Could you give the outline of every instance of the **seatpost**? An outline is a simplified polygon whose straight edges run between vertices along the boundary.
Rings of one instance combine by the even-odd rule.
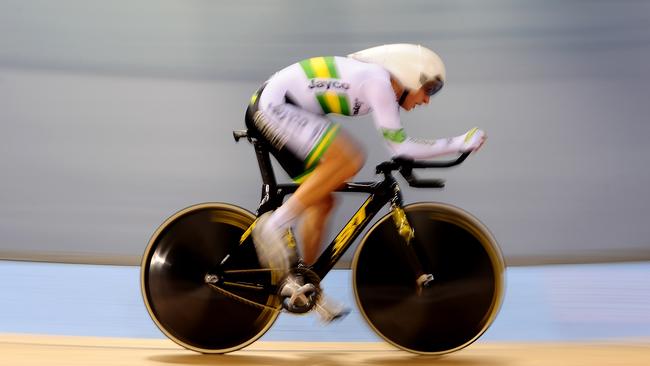
[[[263,184],[268,185],[274,188],[277,187],[277,183],[273,169],[268,150],[262,146],[262,144],[257,141],[253,143],[255,150],[258,164],[262,178]]]
[[[257,213],[258,216],[266,212],[276,208],[282,204],[282,198],[277,193],[278,187],[268,149],[261,143],[257,141],[253,142],[263,183],[262,186],[261,198]]]

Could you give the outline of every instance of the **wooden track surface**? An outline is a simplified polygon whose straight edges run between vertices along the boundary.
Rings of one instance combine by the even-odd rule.
[[[396,349],[384,343],[320,343],[286,342],[257,342],[245,349],[226,355],[203,355],[184,350],[167,340],[23,335],[0,335],[0,364],[13,366],[92,365],[270,365],[296,366],[317,365],[387,365],[492,366],[574,365],[597,366],[621,365],[628,366],[650,366],[650,340],[643,341],[588,343],[478,343],[456,353],[442,357],[432,357],[413,355]]]

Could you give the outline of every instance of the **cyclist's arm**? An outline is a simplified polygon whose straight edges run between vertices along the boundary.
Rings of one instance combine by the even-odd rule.
[[[363,87],[372,109],[375,125],[382,134],[393,156],[404,156],[416,159],[427,159],[448,154],[470,151],[476,148],[479,140],[483,137],[483,132],[477,129],[473,129],[462,135],[450,138],[434,139],[420,139],[407,136],[401,123],[399,113],[399,106],[396,100],[392,87],[381,79],[370,79],[365,82]]]
[[[396,142],[388,141],[388,144],[393,153],[393,156],[404,156],[416,159],[427,159],[449,154],[469,152],[478,149],[483,142],[484,136],[484,132],[476,128],[474,128],[464,134],[454,137],[438,139],[420,139],[408,137],[400,143]]]

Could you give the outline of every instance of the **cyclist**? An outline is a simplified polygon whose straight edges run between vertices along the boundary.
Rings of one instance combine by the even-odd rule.
[[[425,140],[411,137],[406,134],[400,121],[399,108],[409,111],[421,104],[428,104],[431,97],[442,88],[446,80],[444,64],[437,54],[423,46],[410,44],[389,44],[360,51],[344,57],[316,57],[293,64],[274,74],[252,97],[246,115],[246,124],[250,131],[268,142],[272,153],[287,172],[301,187],[278,209],[260,216],[252,233],[253,239],[261,264],[275,269],[282,274],[288,274],[294,254],[288,242],[287,231],[300,220],[298,231],[303,263],[312,265],[317,256],[328,218],[334,206],[333,192],[361,169],[365,161],[365,154],[359,143],[339,125],[325,117],[331,113],[354,117],[372,113],[374,123],[382,136],[392,156],[404,156],[416,159],[426,159],[446,154],[479,150],[486,138],[485,132],[475,128],[462,135],[450,138]],[[315,308],[325,323],[347,314],[347,310],[337,303],[323,296]],[[294,283],[281,290],[283,296],[299,287]]]

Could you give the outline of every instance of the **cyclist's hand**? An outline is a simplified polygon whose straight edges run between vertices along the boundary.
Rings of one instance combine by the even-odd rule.
[[[465,134],[463,136],[463,142],[461,147],[460,152],[464,153],[469,152],[476,152],[482,147],[486,140],[487,136],[485,132],[477,128],[473,128]]]

